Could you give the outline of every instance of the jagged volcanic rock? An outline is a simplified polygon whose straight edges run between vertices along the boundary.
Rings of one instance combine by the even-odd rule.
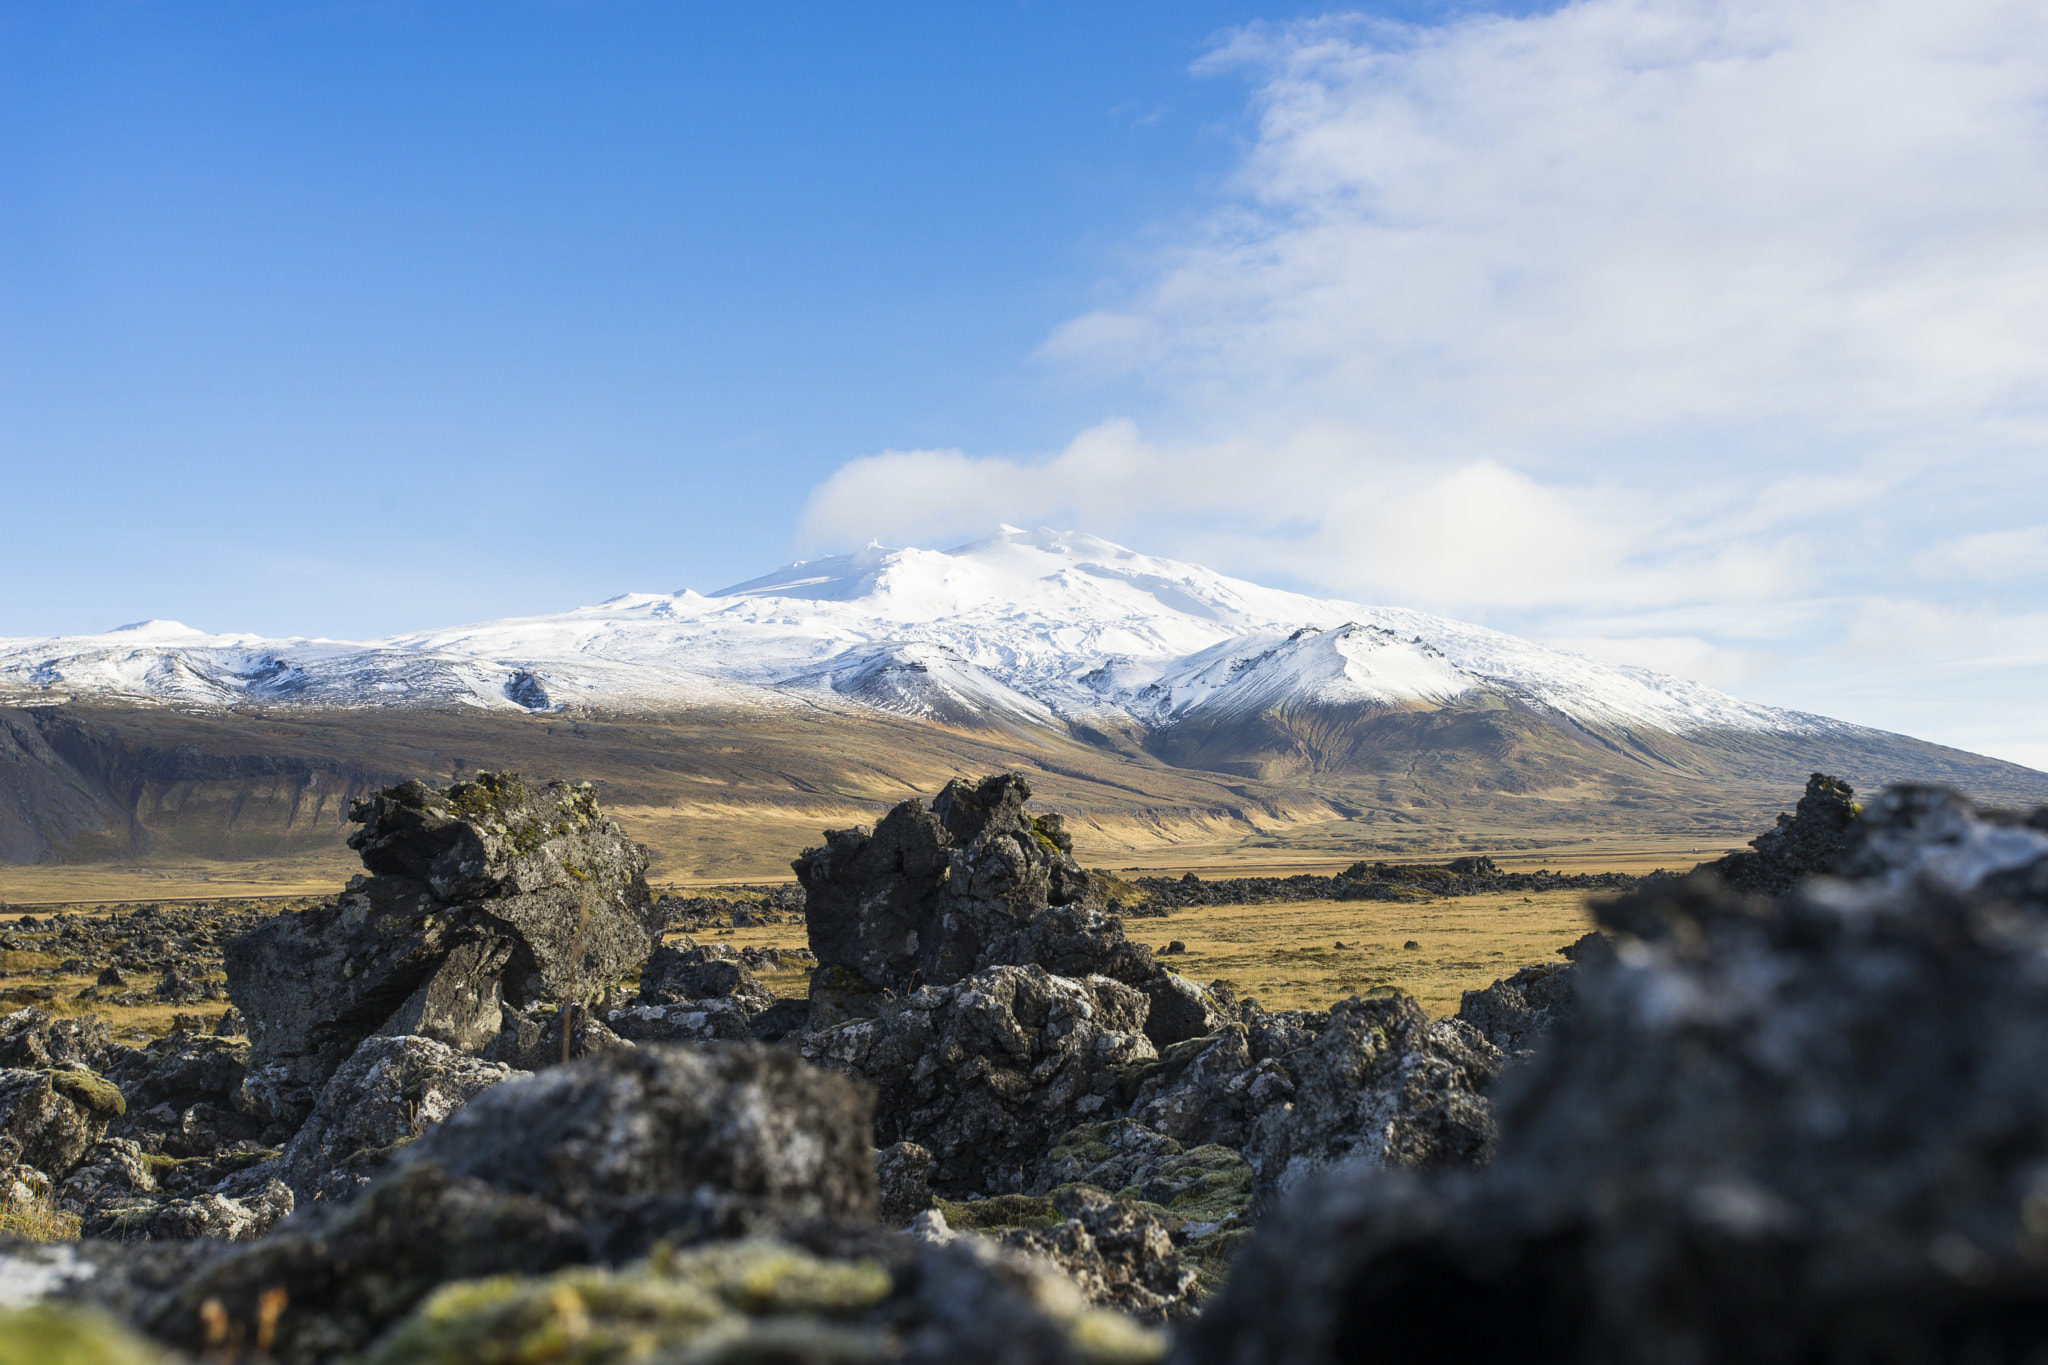
[[[731,999],[752,1014],[773,1004],[773,996],[747,966],[738,951],[727,944],[675,946],[665,945],[654,949],[640,972],[638,1004],[658,1006],[715,999]]]
[[[1090,1302],[1119,1309],[1143,1322],[1190,1321],[1196,1310],[1190,1296],[1199,1279],[1196,1270],[1182,1264],[1165,1221],[1133,1200],[1116,1198],[1082,1185],[1055,1191],[1051,1202],[1067,1221],[1053,1228],[1012,1230],[1002,1235],[1004,1245],[1047,1258],[1072,1280]]]
[[[1105,915],[1096,885],[1071,857],[1072,842],[1057,816],[1032,817],[1024,810],[1031,791],[1023,777],[1006,773],[971,784],[955,779],[929,805],[910,800],[894,808],[871,832],[862,827],[826,832],[826,841],[792,863],[805,890],[810,943],[824,973],[838,968],[877,990],[907,991],[920,984],[948,985],[990,965],[1034,963],[1065,976],[1102,975],[1133,982],[1149,979],[1157,970],[1143,950],[1125,941],[1120,927]]]
[[[52,1180],[62,1180],[80,1161],[104,1130],[106,1120],[86,1105],[78,1103],[54,1084],[51,1073],[17,1069],[0,1070],[0,1168],[28,1165]]]
[[[364,1188],[395,1151],[423,1135],[481,1092],[520,1073],[503,1064],[472,1057],[428,1038],[374,1036],[365,1040],[327,1082],[312,1114],[282,1152],[279,1174],[300,1201],[344,1199]]]
[[[1771,895],[1785,893],[1805,877],[1831,872],[1847,847],[1850,829],[1861,808],[1855,804],[1853,788],[1838,778],[1814,772],[1793,814],[1780,814],[1775,827],[1750,842],[1750,851],[1737,851],[1705,866],[1735,891]]]
[[[1503,1086],[1497,1161],[1477,1175],[1334,1174],[1312,1184],[1259,1233],[1188,1352],[1195,1362],[1315,1362],[1426,1351],[1457,1358],[1608,1361],[2029,1359],[2048,1335],[2048,1089],[2048,819],[1976,811],[1951,793],[1902,788],[1871,804],[1835,859],[1853,878],[1808,878],[1774,901],[1740,894],[1713,877],[1659,885],[1598,911],[1620,942],[1615,960],[1580,964],[1579,1009]]]
[[[798,1048],[809,1061],[861,1077],[878,1088],[877,1135],[882,1142],[914,1141],[933,1153],[932,1188],[948,1195],[1021,1191],[1053,1140],[1079,1123],[1113,1115],[1123,1106],[1122,1070],[1156,1055],[1141,1029],[1148,1002],[1136,989],[1103,977],[1063,978],[1038,967],[1001,966],[945,987],[928,986],[883,1004],[879,1017],[799,1036]]]
[[[505,1004],[521,1009],[546,1001],[587,1000],[638,965],[654,945],[654,929],[644,877],[647,854],[598,811],[593,788],[557,782],[534,788],[512,774],[481,774],[439,792],[413,780],[355,804],[350,816],[363,826],[350,838],[369,871],[335,903],[276,917],[230,944],[226,958],[230,994],[248,1022],[251,1041],[249,1104],[268,1121],[292,1128],[310,1112],[320,1086],[365,1037],[377,1032],[426,1036],[466,1051],[478,1051],[500,1033]]]

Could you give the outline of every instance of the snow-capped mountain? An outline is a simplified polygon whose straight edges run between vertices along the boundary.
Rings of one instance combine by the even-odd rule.
[[[1788,735],[1871,733],[1825,718],[1767,708],[1665,674],[1605,663],[1439,616],[1277,591],[1080,534],[1009,528],[950,551],[879,548],[793,566],[713,593],[629,594],[572,611],[357,642],[205,634],[171,622],[148,622],[92,636],[0,641],[0,696],[10,700],[135,699],[203,706],[250,704],[340,707],[458,705],[515,711],[815,705],[871,708],[953,724],[1133,724],[1150,730],[1279,708],[1509,706],[1603,735],[1733,730]]]

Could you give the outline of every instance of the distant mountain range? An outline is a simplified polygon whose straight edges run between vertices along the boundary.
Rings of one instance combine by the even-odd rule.
[[[1132,723],[1154,730],[1281,707],[1358,705],[1407,709],[1497,703],[1618,738],[1638,730],[1677,735],[1715,729],[1791,735],[1857,732],[1840,721],[1748,704],[1719,691],[1645,669],[1608,664],[1446,618],[1271,590],[1185,563],[1145,556],[1088,535],[1008,529],[953,551],[879,548],[793,566],[713,593],[631,594],[557,615],[517,618],[362,642],[204,634],[174,622],[148,621],[92,636],[0,641],[0,695],[13,700],[132,699],[195,705],[462,706],[533,711],[557,709],[641,710],[708,703],[771,705],[836,697],[890,712],[951,722]]]
[[[1675,782],[1792,790],[1814,768],[1840,772],[1864,786],[1903,780],[1944,782],[1994,800],[2048,800],[2048,774],[1825,717],[1761,706],[1668,674],[1602,662],[1440,616],[1278,591],[1080,534],[1010,528],[950,551],[879,548],[797,565],[711,593],[627,594],[588,608],[358,642],[210,634],[155,620],[92,636],[0,640],[0,701],[19,707],[123,708],[273,715],[403,711],[616,723],[654,716],[725,714],[742,730],[896,718],[1029,750],[1077,745],[1126,763],[1315,789],[1340,815],[1386,801],[1396,780],[1413,805],[1458,799],[1630,802]]]

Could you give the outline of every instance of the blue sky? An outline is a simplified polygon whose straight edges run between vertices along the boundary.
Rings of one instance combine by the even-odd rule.
[[[0,482],[12,561],[0,635],[76,633],[155,615],[212,629],[359,637],[591,602],[624,590],[708,589],[860,541],[942,544],[1001,520],[1079,528],[1283,586],[1436,610],[1801,707],[2048,766],[2048,230],[2048,18],[2015,0],[1586,0],[1560,7],[1164,4],[42,3],[0,0]]]

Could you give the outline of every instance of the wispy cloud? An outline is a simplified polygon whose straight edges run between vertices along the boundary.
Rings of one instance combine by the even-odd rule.
[[[1944,634],[1913,615],[2034,625],[2021,580],[2048,570],[2048,229],[2048,10],[2022,0],[1583,0],[1543,15],[1409,27],[1347,17],[1240,31],[1202,63],[1206,75],[1250,79],[1257,131],[1225,202],[1120,287],[1118,301],[1057,328],[1041,354],[1118,405],[1144,398],[1149,429],[1111,420],[1036,460],[989,459],[958,451],[890,453],[852,462],[814,493],[803,531],[810,542],[943,539],[1003,520],[1084,526],[1156,549],[1336,593],[1453,611],[1647,664],[1764,689],[1763,699],[1821,710],[1855,700],[1829,679],[1891,633],[1915,659],[1992,667],[1983,630]],[[1854,718],[1886,724],[1918,711],[1880,708]]]

